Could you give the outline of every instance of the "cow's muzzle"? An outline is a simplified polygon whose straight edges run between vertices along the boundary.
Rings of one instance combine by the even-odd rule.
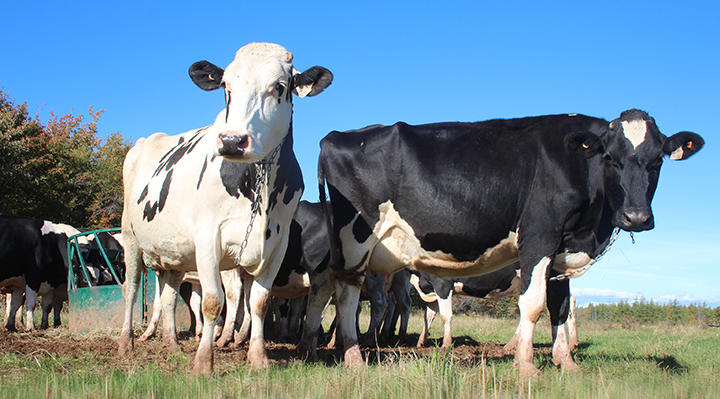
[[[248,135],[242,135],[219,133],[217,142],[218,148],[218,152],[220,156],[239,157],[243,157],[249,146],[249,139]]]
[[[616,225],[625,231],[636,232],[650,230],[654,228],[654,220],[652,212],[650,209],[633,208],[627,208],[617,214],[617,221]]]

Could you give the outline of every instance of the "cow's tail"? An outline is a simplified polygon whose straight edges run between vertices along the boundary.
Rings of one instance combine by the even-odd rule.
[[[333,219],[331,215],[331,204],[328,204],[325,188],[326,182],[324,158],[321,150],[318,165],[318,178],[319,198],[329,240],[330,248],[330,267],[334,277],[339,280],[348,284],[358,286],[362,284],[361,279],[364,275],[364,271],[360,272],[360,266],[362,266],[362,262],[349,270],[344,269],[344,260],[341,256],[340,247],[333,225]]]

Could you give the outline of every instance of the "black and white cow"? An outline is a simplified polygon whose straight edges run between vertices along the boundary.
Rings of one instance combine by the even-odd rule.
[[[34,330],[33,313],[38,296],[43,296],[43,319],[42,328],[48,328],[47,315],[51,306],[56,308],[54,325],[60,325],[59,313],[62,303],[62,291],[67,295],[67,235],[59,226],[49,221],[8,216],[0,216],[0,288],[12,292],[11,308],[5,326],[9,331],[15,331],[16,312],[20,308],[23,291],[25,295],[26,315],[26,331]]]
[[[292,93],[304,97],[317,95],[331,84],[332,73],[316,66],[300,74],[292,65],[292,54],[279,45],[255,42],[238,50],[234,61],[224,70],[206,61],[193,64],[188,71],[194,82],[204,90],[224,89],[226,106],[212,125],[175,136],[158,133],[140,141],[128,152],[124,165],[124,207],[122,229],[127,271],[125,319],[119,342],[119,353],[124,354],[133,349],[132,310],[145,260],[153,270],[159,271],[161,284],[165,286],[162,297],[165,328],[174,327],[174,311],[178,287],[186,271],[197,271],[202,288],[203,333],[194,361],[194,373],[209,373],[213,369],[212,329],[223,307],[223,298],[219,271],[242,266],[254,279],[251,296],[252,323],[262,327],[270,289],[285,252],[289,225],[304,187],[300,169],[293,152],[292,117]],[[247,359],[254,368],[268,365],[262,328],[252,329]],[[177,349],[177,341],[168,343]]]
[[[331,266],[336,272],[336,294],[345,347],[345,363],[354,366],[364,366],[355,331],[355,313],[361,284],[367,270],[389,274],[406,267],[446,277],[487,274],[519,260],[521,273],[519,340],[514,360],[523,375],[538,373],[533,361],[532,337],[535,325],[547,298],[554,333],[567,317],[569,294],[568,280],[549,280],[557,274],[575,271],[586,265],[608,245],[614,227],[633,232],[654,228],[651,204],[664,156],[683,161],[702,148],[704,141],[699,135],[685,131],[666,138],[647,113],[635,109],[624,112],[613,122],[577,114],[544,116],[470,123],[443,123],[415,126],[399,123],[392,126],[373,126],[345,133],[331,132],[322,141],[319,161],[320,199],[325,200],[324,180],[332,203]],[[576,369],[564,336],[556,338],[553,348],[554,361],[565,369]],[[312,330],[310,310],[305,324]],[[302,349],[314,350],[307,343],[301,342]]]

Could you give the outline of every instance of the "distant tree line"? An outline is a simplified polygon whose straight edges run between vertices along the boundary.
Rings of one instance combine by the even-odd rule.
[[[77,227],[96,228],[116,227],[120,225],[123,204],[122,163],[132,143],[124,138],[120,133],[111,133],[105,140],[97,137],[97,122],[104,110],[94,111],[91,106],[87,116],[69,114],[58,117],[51,112],[50,119],[45,126],[37,116],[29,117],[27,102],[17,105],[0,89],[0,214],[44,219],[59,223],[66,223]]]
[[[677,300],[664,304],[648,301],[643,298],[635,298],[633,302],[623,301],[613,304],[600,304],[596,305],[590,304],[585,308],[578,309],[578,316],[582,320],[619,323],[626,327],[632,324],[705,325],[720,325],[720,307],[711,308],[704,304],[681,305]]]
[[[627,328],[633,325],[653,324],[715,326],[720,326],[720,307],[712,308],[704,304],[681,305],[677,300],[667,303],[658,303],[642,298],[636,298],[631,302],[627,301],[611,304],[590,304],[586,307],[578,307],[576,311],[577,319],[586,322],[602,322],[617,323]],[[453,310],[455,314],[484,315],[491,317],[507,319],[519,317],[519,313],[517,297],[511,297],[498,300],[491,300],[481,299],[464,296],[454,296],[453,301]],[[424,311],[425,305],[413,288],[412,290],[413,308]],[[542,317],[547,317],[547,308],[543,312]]]

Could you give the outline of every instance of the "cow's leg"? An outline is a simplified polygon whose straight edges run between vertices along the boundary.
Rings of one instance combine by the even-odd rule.
[[[160,273],[159,278],[160,285],[163,287],[161,294],[163,325],[163,345],[173,352],[179,352],[180,348],[177,337],[175,313],[177,306],[178,291],[184,275],[183,271],[167,270]]]
[[[520,334],[520,324],[518,324],[518,326],[512,338],[511,339],[503,348],[505,352],[516,350]]]
[[[10,312],[11,308],[12,298],[12,293],[8,293],[4,296],[6,297],[6,302],[5,315],[3,321],[3,325],[7,326],[7,322],[9,319]]]
[[[151,317],[150,321],[144,333],[139,337],[139,341],[145,341],[155,336],[159,324],[162,311],[161,290],[161,286],[158,279],[157,274],[153,272],[152,275],[154,276],[155,286],[155,292],[153,306],[153,313]]]
[[[439,309],[440,316],[443,323],[444,329],[442,349],[449,349],[452,345],[452,326],[451,326],[453,314],[452,309],[452,291],[450,291],[448,297],[444,299],[439,296],[437,301]]]
[[[538,375],[539,371],[533,363],[533,336],[535,325],[540,316],[545,304],[547,283],[547,271],[552,262],[550,257],[544,257],[526,274],[524,268],[521,275],[522,282],[521,293],[518,302],[520,313],[520,319],[518,344],[515,355],[514,365],[519,367],[522,376]],[[525,276],[530,276],[527,280]],[[523,261],[521,257],[521,265]]]
[[[399,342],[404,343],[407,341],[407,329],[411,311],[412,301],[410,295],[410,284],[407,271],[400,271],[405,275],[398,284],[400,284],[398,288],[394,291],[396,302],[396,313],[399,313],[401,322],[398,334],[399,336]],[[396,274],[395,280],[397,283],[398,277]],[[392,326],[395,326],[395,321],[393,321]]]
[[[220,274],[218,270],[212,270],[212,264],[216,265],[217,261],[213,258],[213,262],[202,265],[198,263],[198,274],[202,289],[202,306],[203,325],[202,334],[195,358],[193,370],[196,375],[203,374],[211,374],[213,367],[213,330],[216,322],[221,313],[224,303],[224,296],[222,288]]]
[[[360,296],[361,286],[356,286],[337,281],[335,285],[336,287],[336,305],[339,329],[342,335],[345,352],[344,360],[347,367],[358,367],[365,366],[359,347],[356,328],[356,317],[353,317],[358,305]],[[363,274],[360,278],[361,285],[364,278]]]
[[[572,359],[570,347],[568,345],[565,327],[569,311],[570,303],[569,280],[561,281],[548,281],[547,298],[547,305],[550,316],[553,340],[553,361],[556,366],[560,366],[563,371],[575,371],[579,369],[578,365]]]
[[[191,284],[190,308],[193,314],[194,320],[195,328],[193,332],[198,342],[201,338],[203,328],[202,307],[202,287],[198,284]]]
[[[49,328],[49,316],[53,306],[54,298],[54,289],[53,289],[43,295],[41,303],[42,314],[42,318],[41,325],[40,329],[44,330]]]
[[[33,315],[37,300],[38,293],[32,289],[28,285],[25,292],[25,293],[26,331],[35,331]]]
[[[240,304],[242,305],[242,320],[238,330],[235,334],[234,341],[237,345],[238,344],[248,341],[250,335],[251,327],[250,302],[250,294],[254,278],[248,274],[245,273],[242,278],[242,296]]]
[[[277,333],[274,340],[281,342],[287,339],[289,332],[289,323],[290,303],[289,299],[275,297],[272,298],[273,312],[275,316],[275,322],[274,331]]]
[[[221,277],[225,291],[225,300],[226,314],[222,333],[215,343],[219,347],[224,347],[233,339],[236,321],[238,313],[239,304],[241,297],[242,283],[238,268],[221,272]]]
[[[311,286],[308,296],[305,321],[300,341],[297,347],[298,352],[313,361],[317,361],[317,339],[320,328],[321,330],[322,315],[326,305],[327,305],[335,289],[331,271],[328,267],[324,269],[310,274],[310,280]]]
[[[8,331],[17,331],[17,326],[21,324],[22,316],[22,312],[18,312],[22,305],[23,297],[23,292],[24,288],[18,287],[14,287],[13,292],[6,297],[6,303],[9,311],[5,326]],[[11,302],[7,302],[8,300]]]
[[[368,294],[370,299],[371,319],[366,333],[362,341],[363,346],[370,347],[374,346],[377,342],[378,331],[387,308],[387,295],[385,291],[385,280],[382,274],[378,273],[374,275],[371,273],[366,273],[366,286],[368,290]]]
[[[142,271],[144,267],[142,259],[142,252],[131,232],[124,230],[123,237],[125,245],[124,253],[126,265],[126,279],[123,285],[123,290],[125,305],[124,321],[119,340],[119,347],[118,351],[121,356],[126,354],[133,350],[133,329],[132,325],[133,309],[141,279]]]
[[[387,302],[387,306],[382,325],[382,329],[380,333],[380,341],[383,345],[388,344],[390,340],[394,337],[396,323],[398,318],[396,315],[396,302],[394,293],[391,291],[386,294]]]
[[[180,284],[179,294],[188,308],[190,315],[190,325],[188,331],[191,335],[195,335],[195,332],[197,328],[196,313],[191,306],[192,288],[192,284],[186,281]]]
[[[571,296],[570,299],[570,304],[568,320],[567,327],[568,325],[568,332],[569,348],[571,351],[578,346],[579,342],[577,331],[576,315],[575,308],[575,297]]]
[[[57,288],[55,288],[53,296],[54,321],[53,326],[56,328],[61,325],[61,312],[63,307],[64,301],[68,299],[67,290],[67,284],[62,284]]]
[[[290,332],[290,339],[296,340],[300,334],[303,315],[305,310],[307,298],[306,294],[290,300],[290,310],[289,317],[288,328]]]
[[[263,368],[267,367],[269,363],[265,349],[264,334],[264,320],[268,307],[272,285],[280,265],[279,261],[274,264],[275,273],[270,272],[261,276],[255,277],[253,280],[250,292],[250,309],[251,323],[250,340],[248,349],[247,360],[252,368]]]
[[[439,311],[438,301],[434,301],[432,302],[426,303],[426,309],[423,320],[423,328],[421,332],[418,340],[417,347],[423,347],[427,345],[427,341],[429,334],[429,330],[434,320],[435,316]]]

